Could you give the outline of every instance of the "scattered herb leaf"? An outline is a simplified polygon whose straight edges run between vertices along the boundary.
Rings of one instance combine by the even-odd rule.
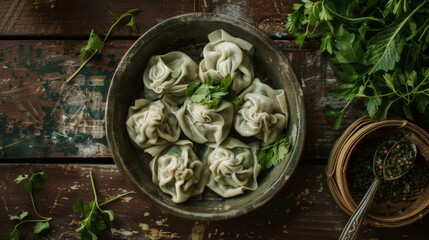
[[[129,22],[126,24],[132,31],[137,32],[137,27],[135,21],[134,15],[141,11],[138,9],[132,9],[118,16],[112,12],[110,8],[108,9],[112,16],[114,16],[116,20],[111,26],[106,34],[103,39],[96,34],[94,30],[91,31],[87,44],[80,49],[79,57],[84,61],[78,69],[68,78],[67,78],[66,82],[68,82],[74,78],[83,68],[97,53],[101,53],[104,47],[107,40],[115,26],[125,18],[130,18]]]
[[[285,156],[290,150],[291,143],[291,139],[285,136],[284,136],[276,142],[271,144],[262,143],[260,147],[256,153],[257,158],[262,169],[268,169],[277,165],[278,165]]]
[[[216,108],[220,103],[223,100],[231,102],[235,105],[238,104],[238,99],[237,95],[234,90],[231,89],[232,79],[230,75],[227,75],[221,82],[219,85],[213,85],[212,79],[208,78],[205,83],[201,84],[200,82],[194,81],[188,84],[186,94],[192,102],[197,103],[201,103],[206,104],[208,108]]]
[[[115,215],[114,211],[110,210],[103,210],[101,207],[109,203],[135,192],[127,192],[118,195],[109,199],[102,203],[98,204],[98,198],[92,171],[90,171],[89,176],[93,192],[94,198],[93,200],[85,204],[84,200],[81,197],[77,198],[72,207],[73,211],[77,213],[81,213],[83,219],[79,221],[73,220],[71,224],[78,225],[78,226],[75,230],[80,236],[82,240],[97,240],[98,238],[96,234],[101,231],[105,230],[107,226],[104,220],[103,215],[108,217],[109,221],[113,221],[115,219]]]
[[[30,175],[26,174],[24,175],[20,175],[14,180],[16,184],[24,183],[25,192],[29,194],[31,201],[33,209],[35,213],[39,219],[26,219],[29,214],[28,212],[24,211],[19,215],[12,215],[8,217],[12,221],[18,221],[14,228],[10,234],[11,240],[19,240],[20,238],[19,226],[26,223],[33,223],[35,224],[33,228],[33,233],[38,234],[45,230],[49,229],[50,227],[49,221],[53,219],[50,217],[45,217],[38,213],[33,194],[34,190],[39,190],[43,188],[43,181],[48,178],[47,173],[43,172],[35,172],[32,170],[30,170]]]

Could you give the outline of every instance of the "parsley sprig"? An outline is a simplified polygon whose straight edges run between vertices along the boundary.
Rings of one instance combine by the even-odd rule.
[[[27,219],[29,213],[26,211],[24,211],[18,215],[13,215],[9,216],[11,221],[18,221],[10,234],[11,240],[19,240],[20,236],[19,227],[24,224],[29,223],[34,223],[33,233],[38,234],[45,230],[50,228],[50,222],[53,218],[43,216],[38,212],[35,201],[33,191],[42,189],[44,180],[48,178],[47,173],[43,172],[35,172],[32,170],[30,170],[30,174],[20,175],[14,180],[16,184],[24,183],[25,192],[29,194],[34,212],[39,219]]]
[[[206,104],[208,108],[216,108],[220,103],[223,100],[231,102],[236,105],[238,103],[238,99],[237,95],[235,91],[231,89],[231,85],[233,80],[229,74],[218,84],[220,85],[214,85],[212,78],[207,78],[204,84],[198,81],[194,81],[188,84],[186,94],[192,102],[197,103],[201,103]]]
[[[106,229],[107,227],[105,222],[103,216],[104,215],[108,217],[109,221],[113,221],[115,219],[115,215],[114,211],[110,210],[105,210],[101,208],[101,207],[110,203],[127,195],[134,193],[133,191],[126,192],[113,197],[101,203],[98,203],[98,198],[92,171],[90,171],[89,176],[93,193],[94,199],[89,202],[85,204],[82,198],[80,197],[76,200],[72,207],[73,211],[77,213],[81,213],[83,219],[79,221],[74,221],[70,224],[78,225],[75,231],[79,234],[82,240],[97,240],[98,238],[96,234],[101,231]]]
[[[141,11],[138,9],[132,9],[118,16],[109,10],[111,13],[116,19],[116,20],[111,26],[106,34],[103,39],[98,36],[92,28],[87,44],[80,49],[80,53],[79,55],[80,59],[84,60],[80,67],[68,78],[67,78],[66,82],[68,82],[74,78],[83,68],[97,53],[101,53],[104,47],[106,42],[112,31],[118,23],[120,23],[123,19],[128,18],[130,19],[127,25],[132,31],[136,32],[137,30],[134,15]]]
[[[327,52],[330,57],[333,69],[343,82],[340,86],[331,91],[332,96],[346,101],[345,106],[339,109],[327,106],[326,111],[328,115],[336,118],[333,128],[339,129],[346,109],[357,99],[362,99],[369,116],[383,121],[391,111],[410,120],[424,123],[429,126],[429,68],[427,64],[429,57],[428,49],[429,45],[429,1],[425,0],[416,1],[408,0],[378,0],[370,1],[348,0],[323,0],[313,2],[306,0],[301,3],[294,4],[294,12],[288,16],[288,20],[285,26],[287,30],[296,36],[297,43],[301,46],[306,38],[320,38],[322,51]]]
[[[278,141],[271,144],[261,143],[260,147],[256,153],[256,156],[260,165],[262,169],[268,169],[277,165],[278,165],[285,156],[290,150],[291,143],[291,139],[289,137],[283,136],[283,137],[278,140]]]

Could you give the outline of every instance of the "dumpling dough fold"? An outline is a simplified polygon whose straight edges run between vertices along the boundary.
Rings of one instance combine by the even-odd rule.
[[[128,120],[126,121],[126,125],[129,137],[136,146],[150,153],[153,157],[156,153],[150,151],[150,147],[176,142],[179,139],[181,131],[177,120],[173,114],[170,105],[161,100],[153,101],[145,99],[139,99],[135,101],[135,105],[129,108],[128,116]]]
[[[152,181],[159,186],[163,192],[170,195],[173,202],[177,203],[181,203],[193,196],[201,194],[205,187],[207,180],[207,176],[203,175],[203,169],[205,168],[205,164],[199,160],[197,156],[192,149],[193,143],[187,140],[181,140],[167,148],[160,154],[155,157],[150,163],[150,167],[152,172]]]
[[[234,119],[234,129],[242,136],[247,137],[254,136],[266,143],[270,144],[278,140],[283,134],[288,122],[288,112],[285,94],[283,89],[275,90],[263,83],[257,78],[255,78],[252,84],[239,95],[239,109],[236,113]]]
[[[199,65],[199,77],[202,82],[205,82],[207,78],[211,78],[214,84],[218,84],[229,74],[233,80],[232,87],[233,90],[238,93],[245,88],[250,85],[254,77],[253,58],[253,46],[248,42],[242,39],[234,37],[223,30],[219,29],[209,34],[208,37],[210,42],[203,49],[203,59]]]
[[[213,148],[209,148],[204,156],[207,160],[209,171],[209,179],[206,186],[221,196],[227,198],[235,196],[244,193],[245,190],[255,190],[258,186],[257,178],[259,174],[261,167],[258,162],[254,150],[249,146],[237,139],[233,138],[228,138],[219,146],[210,146]]]
[[[155,55],[150,58],[146,65],[143,75],[143,80],[145,88],[145,98],[153,100],[161,98],[163,94],[171,98],[176,98],[180,99],[185,97],[186,89],[188,83],[195,80],[198,75],[198,64],[193,61],[189,56],[182,52],[178,51],[173,51],[163,55]]]
[[[232,126],[234,108],[232,103],[227,101],[222,101],[218,107],[214,108],[209,108],[204,104],[198,103],[194,103],[189,99],[187,99],[182,107],[178,110],[173,112],[176,117],[183,132],[188,138],[197,143],[216,143],[218,146],[228,135]]]

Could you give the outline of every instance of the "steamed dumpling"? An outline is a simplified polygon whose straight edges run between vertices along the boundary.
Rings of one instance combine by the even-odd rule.
[[[228,138],[219,147],[210,148],[205,155],[209,170],[209,179],[206,186],[215,192],[225,198],[232,197],[241,194],[246,190],[255,190],[258,186],[257,180],[261,167],[258,162],[253,150],[251,147],[236,139],[232,138]]]
[[[199,143],[216,143],[218,146],[228,135],[232,126],[233,114],[233,103],[226,101],[222,101],[217,108],[209,108],[204,104],[198,103],[194,103],[188,98],[179,110],[173,112],[175,115],[184,134],[193,141]]]
[[[135,145],[153,155],[156,154],[147,149],[148,148],[157,145],[164,145],[172,142],[176,142],[179,138],[181,131],[177,120],[173,114],[170,105],[163,101],[162,100],[152,101],[144,99],[135,100],[135,105],[129,108],[128,119],[126,122],[127,131],[129,136]]]
[[[240,107],[234,118],[234,129],[242,136],[247,137],[254,136],[266,143],[270,144],[278,140],[283,134],[288,122],[288,110],[284,90],[279,89],[275,90],[269,86],[260,82],[260,80],[255,78],[251,86],[246,89],[239,95]]]
[[[207,179],[203,174],[204,164],[198,158],[192,149],[192,142],[185,140],[181,140],[165,149],[162,153],[158,155],[150,162],[150,166],[152,173],[152,181],[159,186],[164,193],[171,195],[173,203],[182,203],[191,197],[202,193],[206,185]]]
[[[218,84],[229,74],[233,80],[232,89],[238,93],[245,88],[250,85],[254,77],[254,71],[252,59],[253,57],[253,46],[248,42],[242,39],[233,37],[225,31],[220,29],[209,34],[208,37],[210,42],[203,48],[203,59],[200,63],[199,68],[199,76],[201,81],[205,82],[207,78],[211,78],[214,84]]]
[[[195,80],[198,74],[198,65],[189,56],[182,52],[174,51],[163,55],[155,55],[150,58],[146,65],[143,75],[143,80],[145,88],[145,98],[153,100],[158,99],[164,94],[170,97],[178,97],[180,98],[185,96],[186,88],[188,83]]]

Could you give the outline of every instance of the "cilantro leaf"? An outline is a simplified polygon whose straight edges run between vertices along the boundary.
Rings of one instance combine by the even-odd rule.
[[[188,84],[186,94],[192,102],[205,104],[209,108],[216,108],[223,100],[228,101],[234,104],[238,104],[238,99],[237,95],[234,90],[231,89],[231,85],[233,80],[229,74],[217,85],[213,85],[213,82],[211,78],[208,78],[205,83],[201,84],[196,82],[192,82]]]
[[[260,165],[262,169],[268,169],[278,165],[290,150],[291,143],[291,139],[288,137],[284,136],[276,142],[271,144],[261,143],[260,147],[256,153],[256,156]]]
[[[97,35],[93,29],[92,28],[87,44],[80,49],[80,53],[79,56],[82,60],[86,59],[86,56],[89,55],[93,55],[93,54],[101,52],[104,47],[105,42]]]
[[[34,227],[33,230],[34,233],[37,234],[38,234],[45,230],[50,228],[50,225],[48,221],[44,221],[46,222],[37,222]]]
[[[10,234],[11,240],[18,240],[20,239],[20,235],[17,227],[15,227],[11,232]]]
[[[9,216],[11,221],[18,220],[23,220],[28,216],[28,212],[27,211],[23,211],[20,215],[11,215]]]

